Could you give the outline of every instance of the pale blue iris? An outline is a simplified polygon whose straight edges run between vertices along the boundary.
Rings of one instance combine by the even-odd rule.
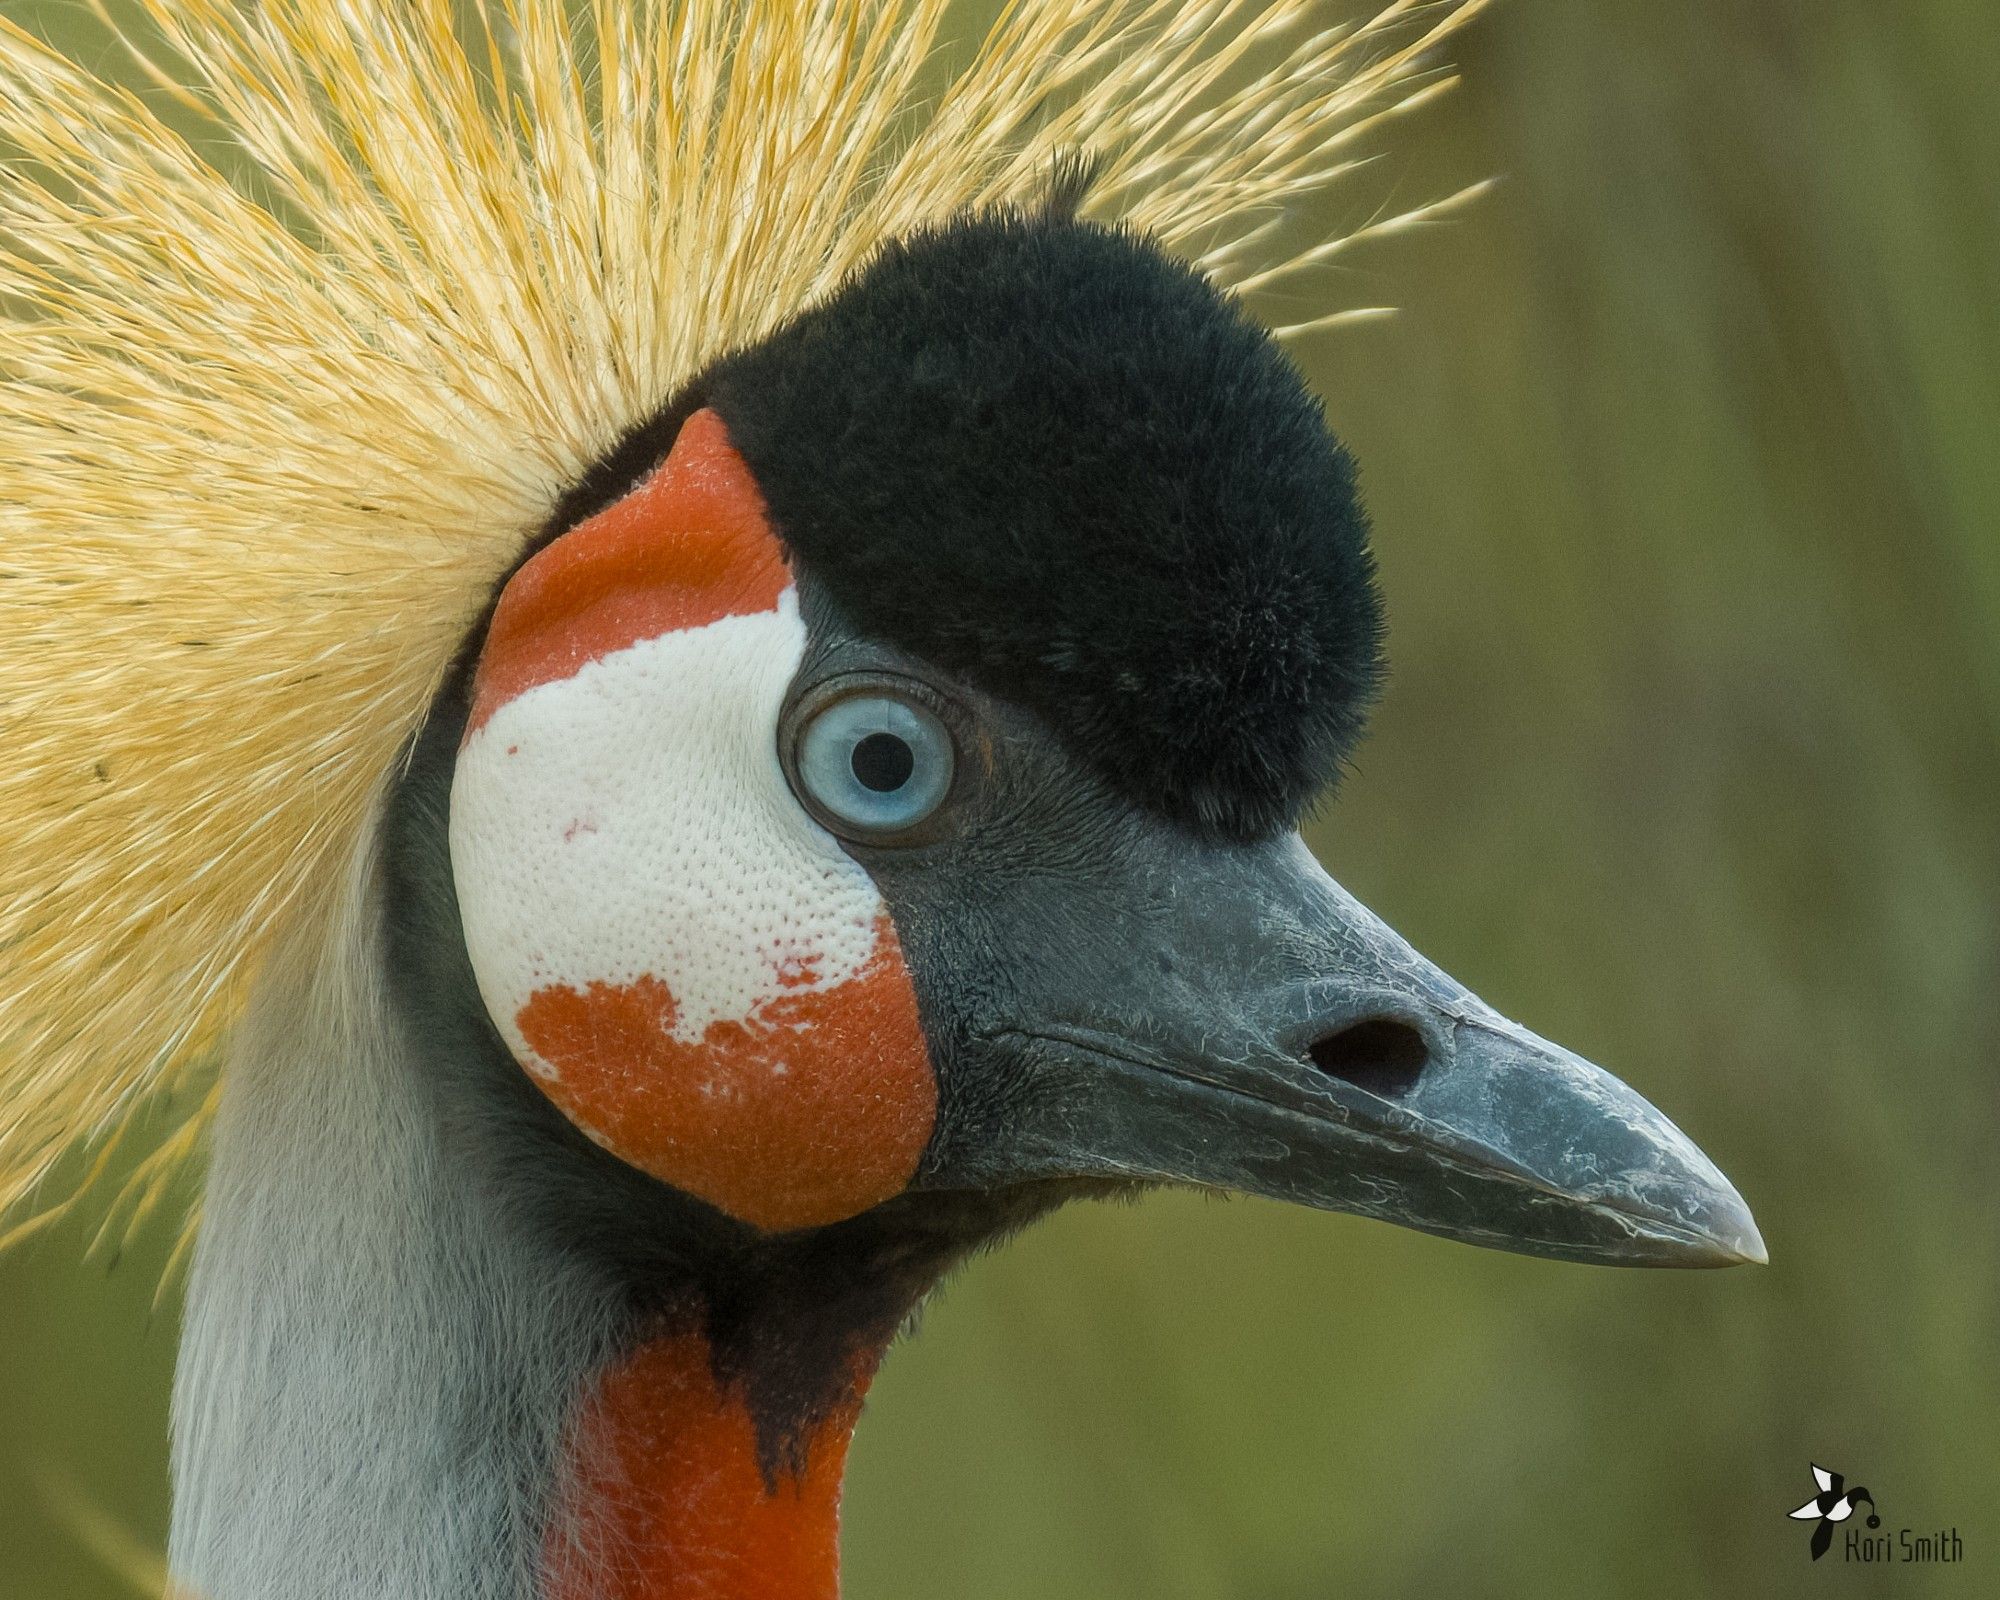
[[[950,789],[955,760],[951,736],[937,717],[924,708],[892,696],[863,694],[839,700],[815,717],[803,733],[796,758],[800,780],[816,804],[838,823],[861,833],[883,834],[903,831],[924,820],[942,804]]]

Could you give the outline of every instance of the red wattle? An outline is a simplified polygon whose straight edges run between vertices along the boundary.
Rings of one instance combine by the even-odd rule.
[[[767,1484],[758,1460],[755,1425],[743,1392],[715,1381],[708,1342],[697,1334],[681,1334],[647,1343],[604,1374],[578,1419],[572,1440],[572,1503],[551,1537],[543,1581],[545,1600],[838,1600],[838,1504],[847,1450],[874,1363],[857,1366],[853,1387],[806,1441],[803,1471]]]

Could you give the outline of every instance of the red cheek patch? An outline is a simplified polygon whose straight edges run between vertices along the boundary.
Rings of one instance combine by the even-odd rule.
[[[643,640],[741,615],[773,610],[790,581],[782,547],[772,532],[761,493],[718,414],[704,407],[687,418],[665,462],[625,498],[565,533],[526,562],[507,584],[496,608],[476,672],[468,739],[503,704],[531,688],[575,675],[584,665]]]
[[[761,1003],[747,1019],[712,1022],[694,1042],[675,1037],[679,1003],[664,981],[648,976],[623,984],[556,985],[536,990],[515,1018],[522,1037],[556,1075],[538,1080],[543,1092],[571,1119],[621,1159],[757,1227],[778,1231],[822,1225],[850,1217],[905,1189],[935,1125],[936,1086],[912,988],[893,928],[885,915],[878,922],[875,954],[856,975],[833,987],[811,990],[810,958],[790,974],[789,990]]]

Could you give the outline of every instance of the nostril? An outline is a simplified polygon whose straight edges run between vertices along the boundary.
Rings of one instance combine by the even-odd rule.
[[[1408,1022],[1378,1016],[1357,1021],[1314,1042],[1306,1051],[1310,1061],[1321,1071],[1384,1098],[1396,1098],[1414,1087],[1429,1060],[1429,1049],[1422,1033]]]

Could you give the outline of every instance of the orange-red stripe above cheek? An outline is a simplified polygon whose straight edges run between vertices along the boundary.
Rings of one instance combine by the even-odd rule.
[[[541,684],[572,676],[587,664],[650,637],[774,609],[791,580],[782,546],[772,530],[761,493],[717,412],[704,408],[687,418],[666,460],[626,497],[569,530],[531,558],[509,580],[497,606],[477,665],[468,739],[500,705]]]

